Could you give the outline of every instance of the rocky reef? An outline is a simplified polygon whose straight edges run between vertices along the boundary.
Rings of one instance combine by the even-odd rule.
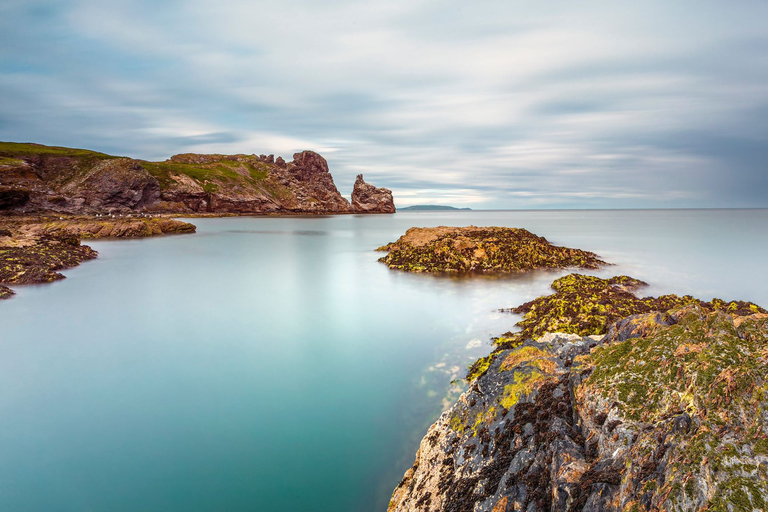
[[[81,245],[79,238],[71,237],[40,236],[23,244],[0,246],[0,284],[29,284],[51,282],[65,277],[57,271],[76,266],[83,262],[97,257],[97,252],[87,246]]]
[[[396,241],[377,249],[390,252],[379,260],[387,264],[390,268],[414,272],[500,272],[511,273],[531,270],[573,268],[596,269],[606,264],[592,252],[553,245],[544,238],[535,235],[524,229],[500,227],[449,227],[442,226],[431,228],[411,228]]]
[[[84,217],[66,218],[41,216],[37,217],[10,216],[0,218],[0,299],[9,298],[15,293],[7,285],[15,285],[45,283],[65,278],[59,271],[76,266],[83,262],[97,257],[98,253],[86,245],[81,245],[81,238],[131,238],[171,234],[195,233],[195,226],[185,222],[164,218],[132,218],[120,219]]]
[[[749,302],[700,301],[691,297],[669,296],[631,300],[623,294],[640,286],[642,282],[623,276],[606,280],[570,275],[555,286],[558,293],[525,305],[524,334],[501,339],[500,347],[469,377],[470,389],[428,429],[413,464],[393,493],[388,511],[502,512],[533,511],[680,511],[741,512],[766,510],[768,493],[768,315],[765,310]],[[571,333],[545,333],[544,325],[567,326]],[[614,321],[614,317],[638,309],[646,311]],[[602,304],[608,311],[582,309]],[[580,305],[566,307],[574,298]]]
[[[357,213],[395,213],[396,210],[394,204],[391,190],[384,188],[378,188],[365,182],[362,174],[359,174],[356,179],[351,197],[352,201],[352,209]]]
[[[387,203],[385,191],[363,183],[357,187],[358,206],[351,205],[337,190],[325,159],[317,153],[306,151],[294,154],[291,162],[269,155],[178,154],[161,163],[114,156],[86,150],[29,144],[0,142],[0,210],[26,214],[49,212],[72,214],[126,213],[130,212],[190,214],[209,213],[257,214],[264,213],[293,213],[316,214],[339,213],[390,213],[395,210],[390,195]]]

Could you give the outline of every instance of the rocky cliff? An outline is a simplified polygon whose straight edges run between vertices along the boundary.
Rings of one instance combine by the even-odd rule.
[[[179,154],[163,162],[151,162],[113,156],[91,151],[29,144],[0,143],[0,211],[25,213],[56,212],[72,214],[92,214],[112,212],[194,213],[310,213],[393,212],[394,207],[379,198],[384,190],[366,184],[363,193],[363,201],[360,208],[353,207],[337,190],[325,159],[317,153],[306,151],[294,154],[291,163],[270,155],[221,155]]]
[[[351,197],[352,201],[352,210],[358,213],[394,213],[396,211],[391,190],[382,187],[378,188],[365,182],[361,173],[356,179]]]
[[[467,392],[431,427],[421,444],[415,461],[393,493],[388,511],[504,512],[517,511],[681,511],[764,511],[768,500],[768,313],[751,303],[718,301],[704,302],[688,297],[666,296],[672,309],[635,314],[607,325],[610,315],[591,322],[589,309],[573,316],[574,310],[565,311],[563,324],[579,331],[579,319],[603,334],[541,334],[503,339],[500,348],[476,367]],[[611,310],[612,303],[593,289],[585,289],[578,302]],[[602,279],[605,288],[620,290],[628,278],[615,278],[612,283]],[[527,320],[537,318],[536,305],[529,305]],[[550,308],[542,314],[552,320],[556,313]],[[627,301],[618,308],[631,308]]]

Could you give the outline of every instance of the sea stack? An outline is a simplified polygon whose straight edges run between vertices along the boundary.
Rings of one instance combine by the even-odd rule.
[[[362,213],[394,213],[396,211],[391,190],[381,187],[376,187],[365,182],[362,174],[357,175],[352,194],[352,211]]]

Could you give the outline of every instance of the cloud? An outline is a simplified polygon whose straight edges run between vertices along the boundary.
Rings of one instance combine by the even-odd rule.
[[[68,0],[8,1],[0,6],[0,128],[0,139],[78,146],[149,159],[162,159],[179,152],[273,153],[288,156],[304,148],[324,152],[340,189],[362,171],[368,181],[394,189],[397,204],[437,203],[490,208],[579,207],[768,206],[768,180],[764,172],[768,131],[768,30],[764,26],[768,5],[753,0],[731,5],[714,2],[550,2],[539,5],[522,2],[397,1],[374,4],[343,0],[266,2],[234,0],[176,2]]]

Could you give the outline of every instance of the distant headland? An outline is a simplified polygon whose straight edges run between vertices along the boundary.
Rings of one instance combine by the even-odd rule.
[[[395,213],[392,191],[368,184],[358,175],[349,201],[341,195],[335,185],[326,160],[314,151],[296,152],[288,163],[281,156],[248,154],[179,154],[159,163],[117,156],[86,150],[26,143],[0,142],[0,212],[23,214],[55,213],[85,215],[128,213],[215,214],[288,214]]]
[[[414,205],[412,206],[398,208],[399,211],[442,211],[446,210],[465,211],[470,211],[472,208],[459,208],[451,206],[445,205]]]

